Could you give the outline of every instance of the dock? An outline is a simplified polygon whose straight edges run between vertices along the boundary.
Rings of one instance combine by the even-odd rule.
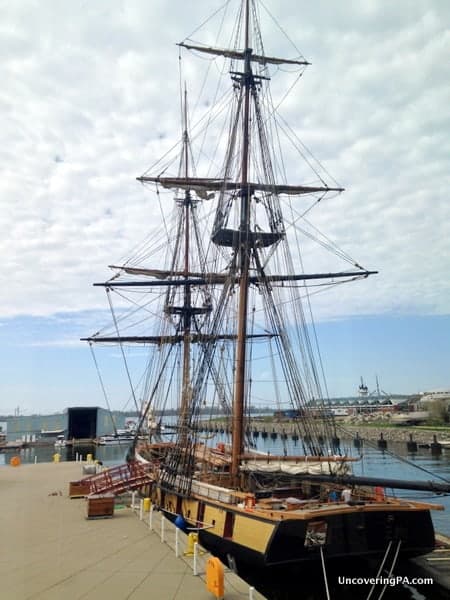
[[[417,558],[411,559],[406,567],[406,574],[413,577],[420,578],[432,578],[433,582],[433,597],[437,597],[445,599],[449,598],[450,594],[450,538],[441,534],[436,534],[436,541],[437,547],[431,554],[425,555]],[[426,587],[424,587],[424,593],[426,593]]]
[[[18,600],[60,600],[64,598],[90,600],[105,598],[109,600],[148,600],[151,596],[163,600],[213,600],[214,596],[205,587],[205,567],[208,554],[202,554],[198,564],[198,575],[193,574],[192,556],[184,556],[186,538],[183,533],[179,538],[180,556],[176,557],[174,549],[175,530],[168,522],[165,528],[165,541],[160,541],[161,514],[154,512],[153,532],[149,529],[148,514],[140,519],[139,509],[133,509],[128,503],[116,504],[113,518],[86,519],[86,499],[69,499],[69,481],[82,479],[82,462],[62,462],[20,465],[16,467],[6,466],[0,468],[0,535],[4,543],[0,559],[0,574],[2,597]],[[263,600],[263,596],[232,572],[225,569],[225,600]]]

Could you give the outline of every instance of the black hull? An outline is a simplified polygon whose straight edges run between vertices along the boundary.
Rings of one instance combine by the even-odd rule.
[[[429,509],[411,511],[390,511],[356,512],[334,515],[319,519],[321,523],[325,523],[326,541],[322,544],[305,542],[311,524],[319,521],[282,520],[275,529],[265,553],[261,553],[204,529],[199,531],[199,541],[201,545],[227,565],[235,568],[240,573],[264,571],[267,576],[271,571],[278,576],[304,573],[309,575],[315,570],[322,572],[321,551],[326,565],[327,572],[341,573],[352,570],[353,564],[356,573],[373,571],[383,558],[390,546],[388,557],[392,560],[400,542],[398,561],[405,560],[431,552],[435,545],[434,530]],[[175,515],[166,513],[167,518],[174,521]]]
[[[281,521],[270,543],[266,557],[266,566],[285,564],[291,562],[308,562],[320,559],[320,547],[326,560],[342,560],[355,558],[372,561],[384,556],[390,541],[394,547],[401,541],[399,557],[409,558],[431,552],[435,546],[434,529],[429,510],[411,511],[362,511],[333,515],[320,520],[326,524],[326,542],[322,545],[305,545],[305,538],[309,524],[301,521]]]
[[[231,540],[212,533],[206,529],[199,531],[199,543],[270,600],[326,600],[326,586],[333,600],[347,600],[351,598],[366,598],[373,584],[368,583],[358,585],[342,582],[346,578],[374,578],[377,574],[381,563],[391,542],[386,558],[384,576],[389,571],[400,541],[400,549],[393,572],[394,576],[409,574],[406,569],[409,558],[431,552],[434,548],[434,531],[429,510],[417,511],[386,511],[335,515],[327,518],[328,532],[327,543],[322,546],[325,568],[325,575],[322,564],[320,546],[304,547],[304,540],[307,524],[298,520],[298,530],[292,527],[293,521],[286,521],[274,533],[266,554],[256,552]],[[388,584],[383,593],[386,600],[412,600],[410,589],[397,583],[394,587]],[[375,585],[373,597],[377,599],[385,586],[384,582]],[[173,522],[177,516],[172,513],[164,513]],[[427,598],[435,597],[429,595],[432,586],[427,586]]]

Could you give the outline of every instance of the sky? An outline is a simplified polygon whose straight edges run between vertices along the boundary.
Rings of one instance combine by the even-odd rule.
[[[0,131],[0,251],[1,255],[0,336],[0,414],[56,412],[73,405],[106,405],[89,348],[78,339],[95,332],[105,320],[106,297],[91,283],[109,278],[108,265],[118,261],[153,230],[155,210],[149,192],[135,181],[179,135],[178,54],[177,45],[225,2],[117,0],[39,0],[0,1],[2,16],[0,27],[0,106],[3,119]],[[348,191],[325,205],[315,224],[362,265],[380,273],[335,295],[318,297],[317,328],[330,396],[355,395],[361,375],[372,390],[377,376],[386,393],[409,393],[450,387],[450,204],[448,200],[450,141],[450,89],[448,78],[450,4],[446,0],[350,1],[264,0],[272,15],[311,64],[282,109],[302,141]],[[111,351],[109,373],[112,408],[125,408],[128,394],[119,379],[117,351]],[[282,55],[287,49],[275,24],[269,18],[264,43],[268,55]]]

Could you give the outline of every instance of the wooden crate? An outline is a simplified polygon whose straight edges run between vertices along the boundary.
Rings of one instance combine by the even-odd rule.
[[[90,492],[90,488],[88,482],[82,480],[77,481],[71,481],[69,484],[69,498],[81,498],[87,496]]]
[[[87,502],[87,519],[100,518],[109,518],[113,516],[114,512],[114,502],[115,498],[114,494],[110,493],[104,493],[106,494],[91,495],[86,498]]]

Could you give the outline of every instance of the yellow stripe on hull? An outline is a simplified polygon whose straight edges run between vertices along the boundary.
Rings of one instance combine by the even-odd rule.
[[[197,500],[189,499],[182,499],[182,509],[181,513],[186,519],[194,521],[197,519],[199,502]]]
[[[270,539],[274,530],[274,525],[257,519],[252,518],[246,515],[242,515],[236,514],[234,523],[233,540],[235,542],[242,545],[264,554]]]
[[[205,505],[204,522],[209,525],[208,527],[208,531],[217,535],[224,536],[225,522],[227,511],[210,505]]]
[[[228,511],[224,508],[205,503],[204,512],[202,521],[207,528],[208,532],[223,537],[225,534],[227,514],[234,513],[234,519],[231,539],[236,543],[263,554],[265,553],[269,541],[275,528],[275,523],[273,523],[261,520],[261,515],[255,515],[256,517],[251,517],[250,514],[240,514],[234,511]],[[197,518],[199,503],[198,499],[183,499],[181,514],[191,522],[195,523]],[[177,496],[169,493],[164,496],[164,508],[173,513],[177,503]]]

